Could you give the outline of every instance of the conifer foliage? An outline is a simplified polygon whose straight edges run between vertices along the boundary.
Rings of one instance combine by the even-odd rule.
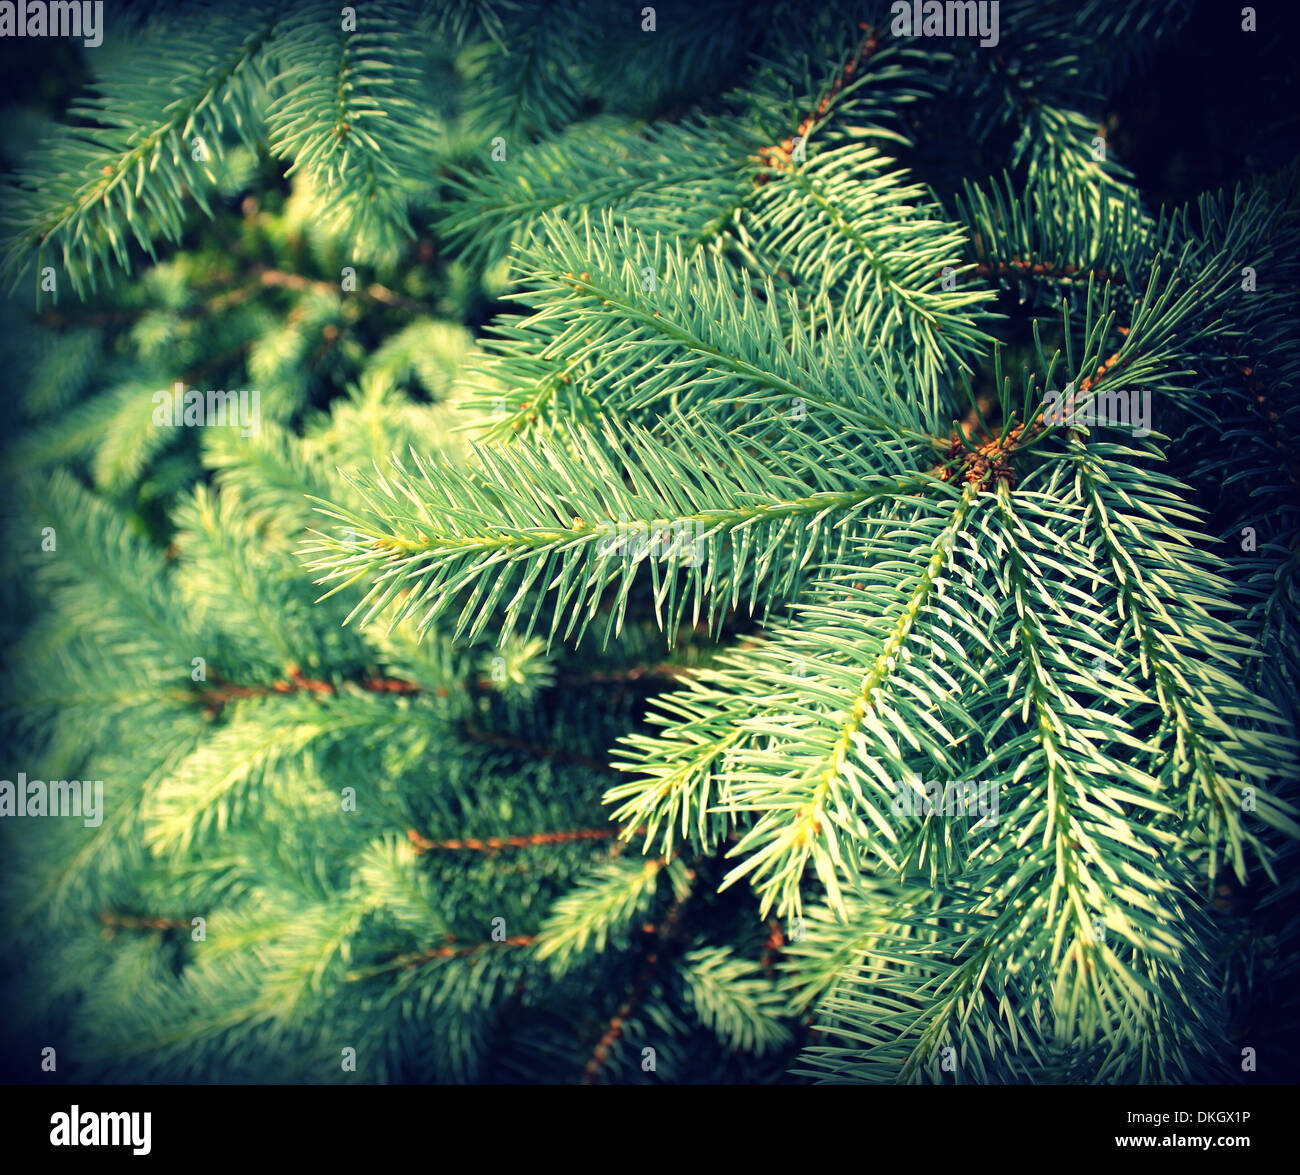
[[[1151,203],[1108,141],[1106,102],[1186,25],[1186,4],[601,3],[589,0],[372,0],[356,5],[122,5],[64,111],[13,124],[3,198],[6,364],[18,426],[7,444],[6,725],[6,931],[16,1032],[6,1064],[20,1079],[335,1082],[1220,1082],[1275,1077],[1296,1010],[1297,425],[1299,225],[1292,172],[1169,208]],[[101,781],[94,812],[40,817],[29,781]],[[945,11],[993,11],[994,37],[947,27]]]

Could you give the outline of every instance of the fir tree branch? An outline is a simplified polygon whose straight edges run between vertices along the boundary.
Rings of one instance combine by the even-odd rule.
[[[159,29],[98,84],[96,93],[75,106],[73,113],[91,124],[87,130],[61,126],[46,149],[19,175],[7,203],[9,232],[0,269],[4,280],[16,284],[35,254],[38,270],[54,249],[76,293],[94,288],[110,271],[110,260],[129,270],[129,236],[153,258],[155,234],[178,242],[189,195],[208,211],[203,189],[213,178],[205,160],[218,157],[227,124],[248,141],[255,92],[262,81],[262,53],[279,29],[278,18],[254,2],[249,20],[200,34],[173,26]]]

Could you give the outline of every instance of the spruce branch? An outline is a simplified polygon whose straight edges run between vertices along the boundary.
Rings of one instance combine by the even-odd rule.
[[[90,125],[84,127],[60,126],[46,147],[18,174],[6,200],[8,232],[0,272],[5,282],[15,286],[35,257],[35,270],[57,259],[77,294],[96,289],[114,263],[129,271],[131,238],[153,259],[155,236],[179,242],[189,197],[210,214],[204,191],[215,181],[208,160],[219,160],[227,127],[246,143],[251,142],[256,97],[265,80],[264,50],[279,29],[278,17],[262,4],[250,4],[246,21],[202,32],[186,31],[175,25],[157,29],[101,79],[92,95],[76,104],[72,113]]]

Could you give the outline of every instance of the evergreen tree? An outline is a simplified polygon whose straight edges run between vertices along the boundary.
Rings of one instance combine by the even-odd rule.
[[[4,819],[11,1071],[23,1080],[694,1082],[1217,1082],[1277,1074],[1296,1019],[1297,466],[1295,169],[1170,208],[1147,199],[1099,121],[1108,101],[1186,26],[1188,6],[1003,0],[993,38],[910,24],[911,5],[370,0],[354,7],[251,0],[238,6],[124,4],[47,118],[11,119],[3,149],[17,163],[3,197],[6,367],[20,424],[7,443],[6,779],[102,781],[102,803],[73,815]],[[1225,12],[1221,36],[1265,36]]]

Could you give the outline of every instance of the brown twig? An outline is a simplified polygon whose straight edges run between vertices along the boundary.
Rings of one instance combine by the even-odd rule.
[[[407,837],[420,853],[435,851],[463,851],[492,852],[507,848],[519,848],[591,840],[609,839],[619,835],[621,829],[615,825],[601,828],[561,830],[499,837],[449,839],[438,841],[430,840],[413,829],[407,830]]]
[[[157,917],[125,915],[110,911],[103,911],[99,916],[99,920],[108,928],[167,930],[188,929],[190,925],[188,921],[168,919]]]
[[[443,946],[429,949],[416,955],[405,956],[400,961],[407,970],[436,959],[467,957],[495,946],[506,947],[522,947],[531,945],[536,939],[535,935],[511,936],[498,942],[488,941],[466,946],[453,939]]]
[[[769,933],[764,945],[761,961],[762,970],[770,979],[774,974],[775,963],[781,958],[785,944],[785,938],[779,922],[774,918],[769,918],[767,922]]]
[[[285,677],[268,685],[246,686],[228,682],[217,676],[213,675],[202,692],[203,705],[209,713],[216,714],[230,701],[243,698],[307,692],[327,696],[335,695],[337,688],[330,682],[306,677],[296,664],[291,663],[285,667]],[[409,696],[423,691],[418,684],[395,678],[371,677],[357,684],[368,692],[391,693]],[[437,687],[433,692],[435,696],[446,697],[448,692],[445,687]]]
[[[859,22],[858,27],[865,35],[856,53],[833,83],[828,94],[822,97],[814,113],[808,114],[800,123],[794,135],[778,145],[760,148],[755,159],[765,168],[755,177],[754,184],[762,184],[771,178],[771,172],[791,169],[795,138],[804,139],[818,120],[826,115],[832,102],[861,66],[865,64],[877,51],[878,41],[874,29],[865,22]]]
[[[639,974],[593,1050],[585,1066],[581,1085],[593,1085],[620,1036],[628,1019],[643,1000],[661,959],[661,953],[667,946],[679,926],[686,901],[690,895],[689,890],[684,897],[673,901],[659,925],[647,924],[642,928],[649,942],[647,953]],[[687,869],[686,876],[689,882],[696,877],[693,870]]]
[[[425,951],[397,956],[385,964],[348,975],[351,981],[368,978],[401,968],[407,970],[441,959],[467,957],[492,948],[508,948],[527,947],[535,941],[536,935],[515,936],[496,941],[489,940],[467,945],[448,934],[445,938],[445,945],[429,948]]]
[[[959,480],[983,493],[991,482],[1016,487],[1016,476],[1012,460],[1016,452],[1025,448],[1039,438],[1048,429],[1041,416],[1037,416],[1027,424],[1015,424],[994,438],[978,427],[978,415],[973,408],[951,437],[935,439],[935,445],[944,452],[944,460],[930,472],[944,481]],[[1079,381],[1078,394],[1086,395],[1142,353],[1137,349],[1123,359],[1119,350],[1102,362],[1092,375]],[[1073,396],[1062,409],[1067,413],[1073,410]],[[1129,327],[1120,327],[1116,329],[1121,336],[1129,334]],[[990,403],[986,400],[977,401],[983,410]]]

